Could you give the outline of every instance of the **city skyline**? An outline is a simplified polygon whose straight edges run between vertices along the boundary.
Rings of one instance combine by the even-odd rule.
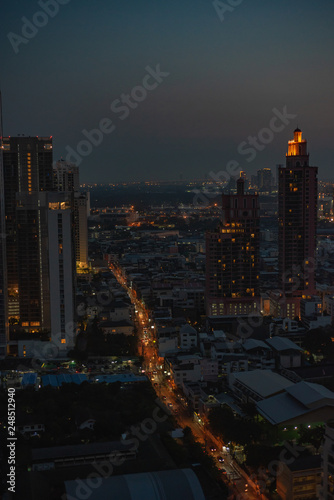
[[[2,76],[0,80],[0,369],[0,436],[7,447],[0,456],[0,497],[6,500],[110,499],[145,500],[204,499],[297,500],[302,497],[334,500],[334,180],[331,167],[334,155],[333,126],[333,1],[287,0],[273,2],[234,0],[137,1],[13,0],[2,8]]]
[[[55,159],[76,159],[68,156],[89,135],[97,145],[83,149],[88,155],[79,155],[82,182],[114,182],[130,180],[169,180],[203,178],[213,172],[224,170],[229,161],[235,161],[250,175],[263,167],[275,168],[276,164],[283,164],[285,146],[293,130],[299,125],[307,139],[312,137],[311,162],[318,165],[320,178],[328,178],[333,157],[331,111],[334,103],[332,94],[333,70],[327,63],[333,51],[332,23],[334,11],[333,3],[325,0],[314,8],[314,3],[298,1],[266,5],[259,2],[240,2],[223,13],[217,6],[220,2],[173,2],[158,8],[151,2],[129,2],[125,5],[107,5],[101,0],[93,6],[86,2],[58,2],[52,15],[42,8],[47,2],[25,2],[18,0],[6,7],[3,18],[6,28],[2,38],[4,63],[7,70],[2,76],[0,84],[3,92],[4,135],[54,136]],[[289,116],[283,122],[270,125],[277,114]],[[249,151],[250,137],[258,140],[253,154]],[[299,26],[313,37],[298,35]],[[103,135],[90,136],[92,129],[100,129]],[[132,95],[130,100],[121,96]]]

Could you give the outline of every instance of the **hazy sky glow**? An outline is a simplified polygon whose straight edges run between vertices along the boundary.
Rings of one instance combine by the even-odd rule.
[[[103,118],[111,119],[116,130],[103,136],[103,141],[81,160],[81,182],[110,182],[124,180],[178,180],[182,172],[184,179],[203,177],[211,171],[223,170],[229,160],[239,161],[243,169],[251,173],[262,167],[271,167],[284,162],[287,144],[297,123],[308,140],[311,164],[318,165],[321,178],[332,177],[332,163],[334,155],[333,126],[334,102],[334,34],[334,0],[275,0],[268,2],[261,0],[244,0],[221,21],[211,0],[171,0],[167,2],[148,0],[69,0],[53,18],[49,17],[45,26],[38,28],[34,37],[18,45],[16,54],[7,36],[9,32],[22,36],[23,16],[30,20],[41,8],[40,3],[29,0],[13,0],[3,5],[1,16],[2,69],[0,83],[3,95],[4,135],[53,135],[55,158],[66,157],[68,145],[75,150],[84,137],[81,131],[95,129]],[[147,72],[146,67],[156,68],[159,63],[163,72],[169,73],[123,121],[110,108],[111,103],[141,84]],[[253,161],[246,162],[249,156],[238,153],[239,144],[268,126],[273,116],[273,108],[282,111],[284,107],[297,117],[277,133]]]

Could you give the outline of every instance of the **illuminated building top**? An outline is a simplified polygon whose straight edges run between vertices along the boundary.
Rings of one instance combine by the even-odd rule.
[[[288,151],[286,155],[287,159],[287,166],[307,166],[309,157],[307,150],[307,141],[304,139],[302,139],[302,131],[297,127],[294,132],[294,139],[289,141],[288,142]],[[289,161],[290,158],[293,162]]]

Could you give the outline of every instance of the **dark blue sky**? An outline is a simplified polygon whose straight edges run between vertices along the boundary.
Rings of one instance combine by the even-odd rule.
[[[85,138],[81,131],[95,129],[104,117],[112,120],[116,130],[104,135],[102,143],[81,159],[81,182],[110,182],[124,180],[179,179],[181,172],[185,179],[203,177],[210,172],[224,170],[229,160],[235,160],[249,173],[284,162],[287,143],[298,123],[309,143],[311,164],[319,166],[320,178],[332,177],[334,150],[333,130],[334,100],[333,91],[334,85],[334,4],[333,0],[271,0],[243,0],[221,21],[211,0],[71,0],[59,7],[59,12],[52,18],[35,18],[40,23],[46,22],[27,43],[17,43],[17,55],[7,35],[11,32],[22,36],[23,16],[30,20],[42,9],[39,3],[31,0],[12,0],[1,7],[1,43],[2,65],[0,84],[3,95],[4,135],[53,135],[55,158],[66,157],[68,146],[76,150],[79,142]],[[142,83],[148,65],[153,69],[158,65],[169,75],[123,120],[109,108],[111,103]],[[285,108],[296,117],[271,139],[252,161],[246,161],[252,156],[238,153],[239,145],[269,126],[275,108],[281,112]]]

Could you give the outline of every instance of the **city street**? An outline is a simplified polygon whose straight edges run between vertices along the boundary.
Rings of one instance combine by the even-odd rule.
[[[239,472],[239,466],[228,453],[222,453],[224,443],[221,442],[214,436],[215,444],[209,436],[210,432],[206,430],[204,422],[201,424],[195,420],[194,415],[188,408],[185,400],[183,401],[175,394],[172,388],[166,380],[163,371],[157,366],[158,356],[154,335],[154,323],[150,321],[149,314],[141,302],[137,299],[135,291],[128,287],[126,280],[122,273],[122,270],[111,264],[110,268],[118,281],[126,290],[135,308],[135,316],[134,320],[137,328],[139,354],[144,357],[144,365],[143,367],[148,375],[159,398],[166,406],[170,410],[176,421],[181,428],[189,427],[194,435],[195,439],[203,445],[206,453],[211,454],[216,460],[218,469],[223,469],[222,474],[231,491],[239,500],[243,498],[253,500],[261,498],[258,492],[254,492],[251,488],[249,482]],[[218,457],[223,457],[224,463],[219,462]],[[211,447],[216,448],[216,451],[210,451]]]

